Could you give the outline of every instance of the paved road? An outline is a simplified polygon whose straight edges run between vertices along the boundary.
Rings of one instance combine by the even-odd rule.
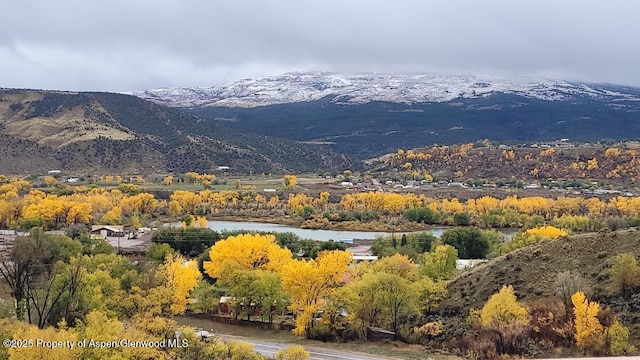
[[[310,353],[310,360],[387,360],[390,358],[381,357],[359,353],[319,348],[304,346],[306,350]],[[249,338],[219,334],[220,337],[225,340],[246,342],[252,344],[256,352],[273,358],[277,351],[291,345],[291,344],[278,343],[274,342],[253,339]]]

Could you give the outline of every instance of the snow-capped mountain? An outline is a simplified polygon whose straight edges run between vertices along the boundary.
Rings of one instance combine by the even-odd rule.
[[[242,80],[226,85],[201,88],[166,88],[134,92],[133,95],[164,105],[179,107],[230,107],[249,108],[269,105],[305,102],[326,99],[335,104],[360,104],[374,102],[386,102],[406,104],[447,102],[462,99],[482,98],[498,93],[519,95],[527,98],[550,101],[564,101],[580,97],[618,103],[622,106],[626,101],[640,101],[639,90],[628,92],[623,88],[604,85],[521,78],[508,80],[481,76],[457,76],[374,74],[345,75],[323,72],[307,72],[305,73],[287,73],[279,76]]]

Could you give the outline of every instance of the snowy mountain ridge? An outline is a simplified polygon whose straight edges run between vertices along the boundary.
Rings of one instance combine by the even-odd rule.
[[[578,83],[561,81],[521,78],[508,80],[481,76],[374,74],[345,75],[326,72],[304,72],[300,73],[288,73],[277,76],[242,80],[226,85],[198,88],[165,88],[128,93],[164,105],[176,107],[229,107],[248,108],[272,105],[313,101],[327,98],[332,103],[349,105],[376,102],[387,102],[407,104],[422,103],[447,102],[460,99],[487,97],[496,93],[513,94],[529,98],[548,101],[565,101],[580,97],[609,102],[640,101],[640,90],[629,93],[611,89],[609,85]]]

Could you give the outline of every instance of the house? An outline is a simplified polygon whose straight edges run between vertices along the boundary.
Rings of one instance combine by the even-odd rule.
[[[49,170],[48,173],[50,175],[56,175],[61,173],[61,170]]]
[[[234,297],[224,296],[222,296],[219,300],[219,311],[224,314],[230,314],[233,310],[233,304],[232,304],[235,299]]]
[[[374,261],[378,260],[378,257],[373,255],[353,255],[352,257],[352,261],[356,262],[356,263],[364,261]]]
[[[219,171],[229,170],[231,168],[228,166],[219,166],[215,169]]]
[[[348,187],[353,186],[353,183],[351,182],[343,181],[342,183],[341,181],[341,186]]]
[[[71,183],[76,183],[80,181],[80,179],[78,178],[68,178],[66,181],[66,182]]]
[[[99,235],[105,238],[110,237],[124,237],[125,235],[124,226],[118,225],[93,225],[91,231],[92,235]]]
[[[266,188],[262,191],[266,192],[275,193],[276,191],[276,189],[270,188]]]

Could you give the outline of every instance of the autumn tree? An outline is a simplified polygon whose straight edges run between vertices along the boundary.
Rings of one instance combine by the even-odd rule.
[[[285,175],[284,178],[283,183],[284,181],[284,187],[291,190],[295,189],[297,182],[297,176],[295,175]]]
[[[480,311],[480,320],[482,327],[491,331],[499,336],[499,351],[502,353],[513,353],[517,351],[515,348],[518,338],[506,338],[508,328],[512,332],[521,336],[524,335],[524,327],[529,324],[529,315],[527,309],[518,302],[512,286],[503,286],[498,293],[491,296]]]
[[[415,284],[419,295],[418,303],[419,309],[428,313],[432,311],[434,307],[436,307],[447,297],[448,293],[447,285],[448,281],[442,280],[434,280],[428,277],[423,277]]]
[[[517,299],[514,293],[513,287],[509,286],[503,286],[498,293],[492,295],[483,307],[480,314],[481,325],[486,328],[501,329],[511,325],[527,325],[529,322],[528,313],[525,307],[518,303]]]
[[[193,215],[197,214],[198,209],[202,203],[202,198],[198,194],[188,191],[176,190],[171,194],[170,199],[170,204],[171,206],[171,201],[175,201],[178,206],[177,208],[181,209],[187,214]]]
[[[420,270],[423,275],[435,280],[442,279],[449,279],[455,274],[456,268],[456,261],[458,257],[458,252],[452,245],[437,245],[435,249],[432,252],[424,253],[422,257],[422,265]]]
[[[126,339],[130,341],[158,341],[162,338],[150,334],[139,328],[136,321],[128,321],[127,327],[122,321],[117,319],[108,317],[107,314],[101,311],[91,311],[86,317],[76,328],[79,339],[91,339],[104,342],[117,341],[120,339]],[[161,349],[150,347],[127,346],[123,347],[119,346],[110,347],[86,346],[82,350],[82,358],[91,359],[105,359],[109,358],[116,359],[160,359],[165,358]]]
[[[171,290],[173,295],[172,297],[171,312],[174,314],[184,314],[189,300],[189,294],[197,285],[201,277],[197,262],[193,260],[187,261],[180,255],[170,255],[166,257],[162,270],[167,278],[168,286]]]
[[[628,298],[631,294],[631,290],[640,286],[640,265],[638,265],[636,258],[633,253],[623,253],[618,255],[614,258],[613,263],[609,271],[612,281],[610,287],[614,292],[618,292],[623,295],[623,297]]]
[[[377,301],[380,305],[380,308],[389,318],[391,329],[397,335],[401,319],[415,313],[418,308],[418,301],[419,297],[418,288],[408,279],[395,274],[391,274],[383,272],[375,275],[376,280],[375,285],[377,296]]]
[[[590,302],[582,292],[577,292],[571,296],[574,308],[575,336],[577,346],[586,351],[597,351],[601,349],[604,343],[604,329],[598,319],[598,315],[600,307],[597,302]]]
[[[292,331],[299,336],[304,335],[308,336],[317,312],[321,309],[321,300],[342,283],[344,276],[351,261],[351,254],[345,251],[334,250],[321,252],[316,259],[288,261],[280,270],[283,287],[291,296],[292,303],[290,308],[298,314],[296,320],[296,328]]]
[[[278,350],[275,355],[275,360],[306,360],[310,359],[310,353],[304,349],[304,347],[297,345],[293,345],[286,348]]]
[[[61,323],[59,328],[49,327],[45,329],[41,329],[34,326],[20,327],[13,334],[13,339],[23,339],[34,342],[32,346],[11,347],[8,351],[9,359],[23,360],[40,359],[46,360],[72,359],[81,359],[82,349],[78,347],[63,346],[52,348],[36,345],[36,341],[41,340],[66,343],[69,341],[76,343],[80,339],[79,334],[72,329],[67,328],[66,323]]]
[[[383,273],[392,274],[411,281],[417,280],[419,273],[416,264],[405,255],[395,254],[381,259],[373,263],[372,271],[379,273]]]
[[[49,176],[45,176],[44,179],[45,183],[50,187],[54,185],[57,181],[54,177]]]
[[[276,271],[292,260],[292,254],[290,250],[278,246],[273,235],[265,235],[241,234],[216,242],[209,252],[210,257],[210,261],[205,261],[203,266],[206,273],[213,278],[218,278],[222,275],[224,268],[237,268],[253,270],[261,270]]]
[[[568,234],[564,230],[548,225],[539,227],[528,229],[516,235],[509,244],[504,245],[501,250],[504,252],[508,252],[520,248],[536,243],[542,240],[555,239],[562,236],[566,236]]]
[[[616,319],[612,325],[608,328],[607,333],[607,341],[609,344],[609,351],[611,355],[616,356],[627,356],[633,354],[636,350],[635,346],[631,345],[629,342],[630,333],[628,328],[625,327]]]
[[[250,343],[238,342],[228,342],[227,345],[229,350],[228,357],[229,360],[268,360],[265,356],[259,354],[254,350],[254,346]]]

